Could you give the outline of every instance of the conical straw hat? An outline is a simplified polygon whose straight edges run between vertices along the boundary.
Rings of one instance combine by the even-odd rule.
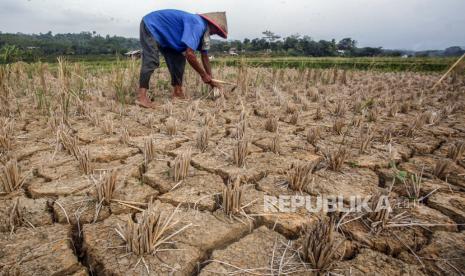
[[[210,23],[215,26],[220,30],[220,36],[226,39],[228,35],[228,28],[227,24],[226,13],[224,12],[210,12],[212,13],[208,13],[200,14],[201,18],[202,17]]]

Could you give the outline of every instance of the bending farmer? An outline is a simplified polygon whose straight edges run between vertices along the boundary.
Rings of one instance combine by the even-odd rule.
[[[186,58],[189,63],[201,77],[204,83],[210,84],[213,88],[218,85],[212,81],[212,75],[211,68],[208,56],[208,51],[210,47],[210,36],[215,34],[224,38],[228,35],[226,15],[224,12],[209,13],[197,15],[177,10],[159,10],[151,13],[145,16],[142,21],[140,27],[140,41],[142,48],[142,63],[140,75],[140,84],[137,97],[138,104],[144,107],[152,107],[152,104],[147,95],[150,78],[154,70],[159,67],[159,51],[164,57],[171,76],[171,83],[173,87],[173,97],[185,98],[182,88],[183,76],[185,68]],[[202,66],[198,61],[194,51],[201,51]]]

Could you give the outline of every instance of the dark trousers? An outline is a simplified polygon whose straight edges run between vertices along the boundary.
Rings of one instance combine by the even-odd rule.
[[[140,25],[140,42],[142,49],[142,64],[140,74],[140,88],[144,88],[148,89],[151,76],[155,69],[159,67],[160,63],[159,58],[159,52],[161,52],[164,57],[171,76],[171,83],[173,86],[182,85],[186,61],[185,55],[169,48],[160,47],[148,30],[143,20]]]

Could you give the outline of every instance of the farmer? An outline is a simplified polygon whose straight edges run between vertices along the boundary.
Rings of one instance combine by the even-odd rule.
[[[155,69],[159,67],[159,51],[164,57],[171,76],[171,83],[173,87],[173,97],[181,98],[185,98],[182,88],[183,76],[185,68],[186,58],[189,63],[200,76],[204,83],[208,84],[213,87],[217,87],[219,85],[212,81],[212,75],[211,68],[208,56],[208,51],[210,47],[210,35],[218,35],[226,39],[228,34],[226,15],[224,12],[219,12],[200,14],[193,14],[178,10],[167,9],[153,12],[145,16],[142,21],[140,27],[140,41],[142,48],[142,64],[140,74],[140,83],[137,98],[137,104],[143,107],[150,108],[153,106],[147,94],[150,78]],[[201,51],[202,66],[199,62],[194,51]]]

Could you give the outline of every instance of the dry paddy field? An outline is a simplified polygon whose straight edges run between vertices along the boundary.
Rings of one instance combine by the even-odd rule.
[[[215,77],[239,83],[235,92],[210,93],[190,70],[186,74],[186,90],[192,99],[171,101],[166,90],[167,73],[162,68],[153,77],[153,98],[158,104],[155,110],[143,109],[131,104],[131,94],[137,84],[137,65],[115,66],[106,71],[92,70],[61,60],[56,69],[44,64],[14,64],[0,68],[0,275],[203,275],[463,275],[465,270],[465,81],[462,76],[451,76],[435,90],[431,89],[439,74],[365,72],[332,70],[306,70],[217,67]],[[354,194],[368,199],[371,207],[382,197],[387,198],[393,209],[371,212],[310,212],[302,207],[290,212],[265,212],[264,196],[297,196],[315,199],[320,196],[342,196],[345,200]]]

